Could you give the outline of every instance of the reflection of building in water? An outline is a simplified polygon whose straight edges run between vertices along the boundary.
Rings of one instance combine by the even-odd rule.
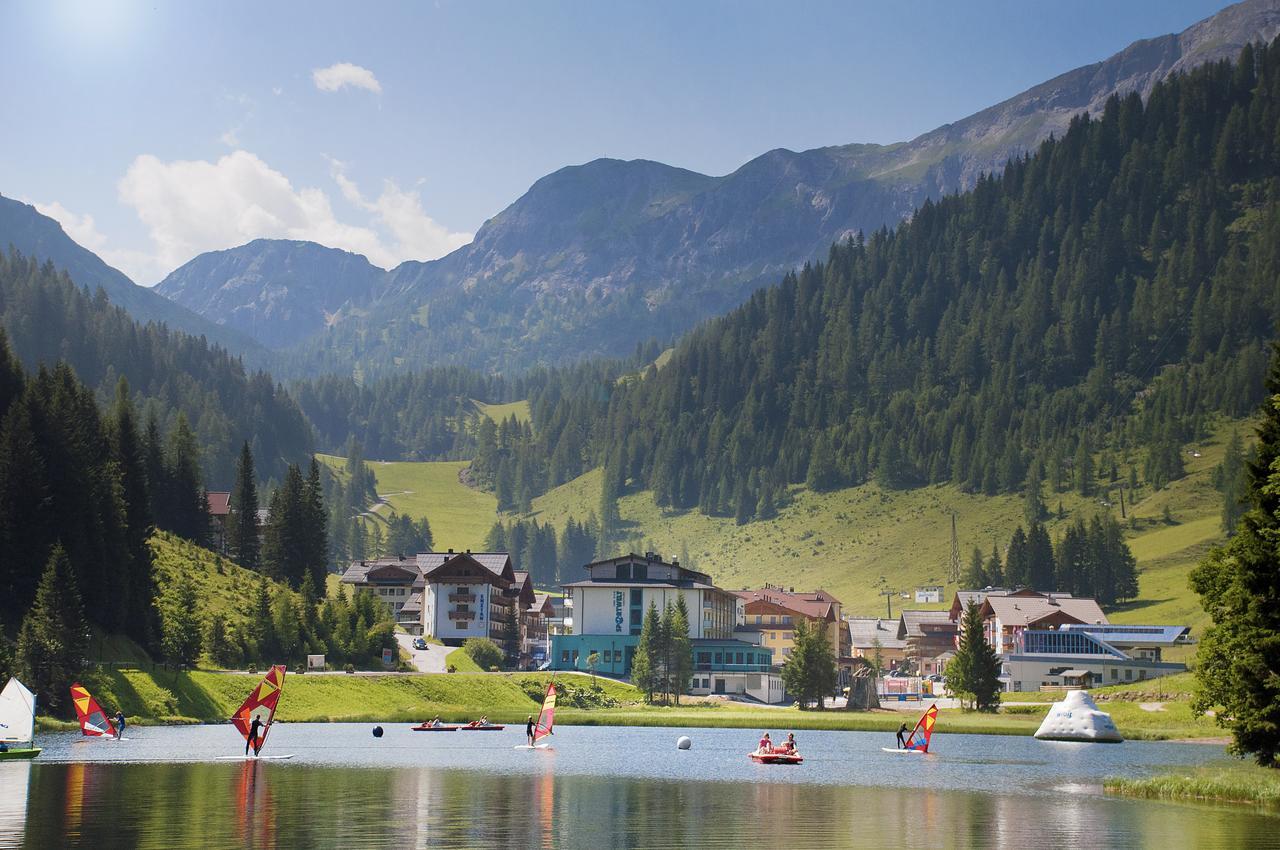
[[[30,779],[31,762],[23,760],[5,764],[0,771],[0,846],[23,846],[27,811],[28,790]]]

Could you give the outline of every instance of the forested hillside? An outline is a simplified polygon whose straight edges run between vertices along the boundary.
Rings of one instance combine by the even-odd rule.
[[[31,370],[41,363],[67,362],[103,403],[113,400],[119,378],[126,377],[143,417],[154,415],[162,432],[171,431],[180,412],[189,420],[200,449],[204,484],[211,489],[229,489],[235,475],[235,462],[243,440],[250,439],[262,476],[280,481],[289,462],[302,462],[311,451],[311,432],[302,413],[289,395],[264,372],[248,372],[239,360],[206,341],[151,323],[141,324],[110,302],[102,290],[89,294],[51,264],[14,254],[0,256],[0,327],[7,331],[14,353]]]
[[[566,433],[593,436],[585,454],[605,464],[605,503],[629,485],[654,490],[659,504],[748,519],[770,515],[786,483],[802,482],[819,491],[875,480],[892,489],[948,481],[981,493],[1075,489],[1087,496],[1114,479],[1112,453],[1142,450],[1144,480],[1157,488],[1182,473],[1178,444],[1204,433],[1212,413],[1246,416],[1256,405],[1280,306],[1280,47],[1246,48],[1238,63],[1213,64],[1156,86],[1145,104],[1137,95],[1109,100],[1101,118],[1079,117],[1064,134],[962,195],[924,205],[907,225],[834,246],[827,262],[810,266],[684,339],[664,368],[618,387],[597,384],[598,393],[613,393],[605,421],[574,418],[544,423],[523,462],[541,471],[551,468],[545,449]]]

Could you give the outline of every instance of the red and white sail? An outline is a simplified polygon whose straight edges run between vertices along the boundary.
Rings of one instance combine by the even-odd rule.
[[[257,745],[255,749],[260,750],[264,743],[275,714],[282,690],[286,669],[285,665],[274,665],[232,717],[232,723],[238,729],[245,741],[249,741],[253,721],[256,717],[260,722]]]
[[[114,724],[101,708],[94,697],[80,683],[74,683],[70,689],[73,702],[83,735],[90,737],[114,736],[116,731]]]
[[[905,745],[905,749],[917,750],[928,753],[932,730],[936,721],[938,710],[935,703],[924,713],[913,730]]]
[[[555,714],[557,692],[553,683],[549,683],[533,735],[535,742],[547,736],[552,734]]]

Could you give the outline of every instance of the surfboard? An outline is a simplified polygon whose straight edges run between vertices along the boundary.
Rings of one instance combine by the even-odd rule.
[[[520,750],[530,750],[534,749],[541,750],[551,749],[551,744],[542,743],[540,744],[536,744],[531,746],[526,744],[524,745],[517,745],[513,747],[513,749]]]
[[[887,753],[898,754],[930,755],[932,754],[925,751],[913,749],[900,749],[896,748],[882,747],[882,751]]]
[[[295,756],[291,754],[251,755],[238,755],[218,756],[215,760],[238,761],[286,760],[291,759]]]

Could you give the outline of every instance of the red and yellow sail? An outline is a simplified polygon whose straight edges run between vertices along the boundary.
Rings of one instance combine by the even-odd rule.
[[[557,693],[554,683],[550,683],[540,712],[534,732],[534,742],[552,734],[553,728]]]
[[[108,717],[88,690],[77,682],[70,687],[72,699],[83,734],[90,737],[114,736],[116,731],[113,722]]]
[[[240,732],[243,737],[248,743],[253,720],[257,718],[260,722],[257,745],[256,749],[260,749],[264,742],[275,714],[283,686],[286,669],[285,665],[274,665],[232,717],[232,723]]]
[[[935,702],[921,717],[906,743],[905,748],[919,750],[923,752],[928,752],[932,731],[937,719],[938,710]]]

